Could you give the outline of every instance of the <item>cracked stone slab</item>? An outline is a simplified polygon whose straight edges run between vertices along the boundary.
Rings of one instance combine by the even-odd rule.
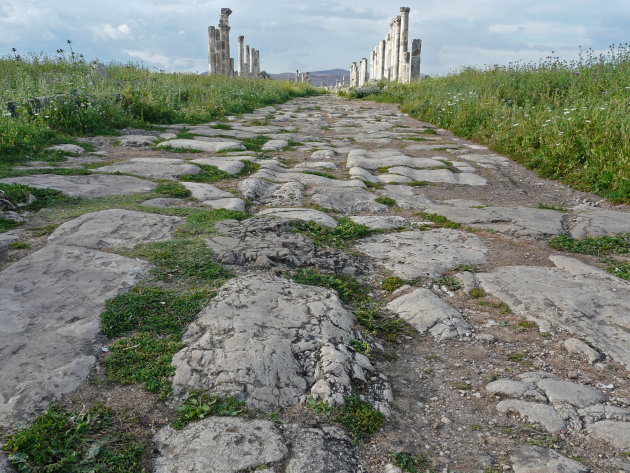
[[[0,254],[4,253],[9,248],[10,244],[19,240],[19,236],[22,230],[13,230],[6,232],[0,233]]]
[[[394,230],[402,228],[411,228],[411,225],[406,218],[399,216],[350,216],[349,218],[354,222],[358,224],[364,225],[371,229],[390,230]]]
[[[592,470],[576,461],[568,458],[550,449],[536,446],[523,445],[511,455],[512,469],[515,473],[588,473]]]
[[[345,180],[334,179],[305,172],[297,172],[280,168],[277,170],[267,168],[263,168],[252,175],[251,178],[258,179],[264,179],[273,182],[281,183],[286,182],[298,182],[304,185],[316,186],[339,187],[357,187],[362,188],[366,186],[362,181],[357,179]]]
[[[236,211],[245,212],[246,208],[245,203],[242,199],[234,197],[227,198],[223,198],[203,201],[202,204],[216,209],[234,210]]]
[[[422,194],[416,194],[413,187],[402,185],[389,185],[384,187],[379,193],[396,201],[396,205],[404,209],[413,210],[423,210],[431,206],[437,205],[440,203]]]
[[[477,237],[468,233],[456,230],[442,229],[427,231],[412,231],[399,233],[375,235],[358,241],[355,246],[358,250],[392,271],[395,275],[405,279],[411,279],[424,277],[436,279],[449,269],[462,264],[479,265],[486,261],[488,250],[481,240]]]
[[[346,163],[346,168],[359,167],[368,170],[374,170],[385,167],[402,166],[415,169],[424,169],[444,166],[444,163],[432,158],[410,157],[398,150],[391,150],[372,152],[361,150],[354,150],[349,153]]]
[[[351,167],[348,172],[351,177],[362,179],[362,180],[374,183],[385,183],[389,184],[406,183],[412,182],[412,179],[407,177],[395,174],[381,174],[375,175],[364,169],[359,167]]]
[[[235,175],[239,173],[244,167],[244,163],[239,160],[227,160],[221,157],[212,157],[210,158],[203,158],[191,161],[196,164],[212,166],[231,175]]]
[[[56,151],[64,153],[70,153],[76,155],[82,155],[85,151],[83,147],[73,144],[60,144],[45,148],[46,151]]]
[[[96,355],[101,349],[94,341],[100,329],[100,316],[106,300],[128,290],[148,274],[149,264],[141,260],[125,258],[114,254],[75,246],[49,245],[27,256],[0,272],[0,362],[3,380],[0,386],[0,425],[8,425],[11,421],[29,419],[60,395],[72,391],[86,378],[96,361]]]
[[[291,406],[305,401],[309,395],[334,405],[343,404],[343,395],[349,395],[355,386],[362,386],[367,392],[366,397],[378,408],[388,412],[392,394],[386,378],[377,372],[365,356],[356,352],[348,345],[353,333],[354,316],[343,307],[336,292],[325,288],[301,285],[287,279],[263,274],[255,274],[232,280],[222,287],[209,305],[188,328],[182,339],[186,346],[174,356],[172,364],[176,369],[172,382],[175,399],[180,401],[190,389],[203,389],[212,394],[231,395],[253,407],[263,409]]]
[[[284,148],[289,146],[289,142],[287,140],[277,139],[272,139],[265,143],[261,149],[264,151],[273,151],[280,150]]]
[[[56,229],[48,239],[48,243],[77,246],[97,249],[131,247],[141,243],[163,241],[170,238],[174,226],[184,221],[181,217],[166,216],[119,209],[108,209],[101,211],[85,214],[63,224]]]
[[[235,130],[227,129],[229,130],[210,128],[212,127],[197,126],[199,127],[190,127],[188,131],[193,134],[198,135],[210,137],[228,137],[238,139],[247,139],[254,138],[259,135],[252,132],[248,132],[239,130]]]
[[[576,338],[569,338],[564,341],[563,345],[566,350],[570,354],[576,355],[586,360],[591,364],[602,359],[602,354],[597,351],[582,341]]]
[[[255,468],[261,465],[282,462],[288,456],[288,449],[281,434],[271,421],[251,420],[228,417],[210,417],[190,424],[182,430],[176,430],[167,425],[154,436],[154,448],[159,452],[155,460],[155,473],[186,473],[193,472],[216,473],[236,473]]]
[[[547,402],[547,398],[535,387],[528,383],[520,382],[507,379],[499,379],[486,385],[485,389],[488,393],[505,396],[516,398],[529,397],[542,402]]]
[[[116,163],[93,170],[96,172],[103,173],[119,173],[131,174],[158,179],[173,179],[185,174],[197,174],[202,170],[197,166],[186,163],[184,160],[167,158],[136,158],[129,160]]]
[[[500,413],[516,412],[522,417],[531,422],[539,423],[549,432],[554,434],[567,428],[567,424],[563,416],[559,413],[551,406],[543,404],[518,400],[510,399],[499,402],[496,407]]]
[[[258,216],[285,218],[295,220],[295,219],[314,222],[330,228],[336,228],[338,224],[334,218],[323,212],[317,210],[305,208],[271,208],[260,211],[257,215]]]
[[[306,472],[313,473],[356,473],[357,459],[350,439],[343,431],[336,427],[324,425],[319,428],[305,429],[293,424],[287,426],[284,430],[284,436],[290,443],[291,450],[293,454],[287,465],[285,473],[302,473]]]
[[[379,213],[386,213],[390,208],[380,203],[376,202],[378,195],[361,188],[339,188],[322,186],[311,189],[310,196],[314,203],[323,207],[345,213],[356,213],[360,212]]]
[[[214,225],[218,235],[207,238],[206,243],[213,251],[217,260],[223,264],[260,268],[269,268],[277,266],[285,266],[293,268],[312,266],[330,271],[354,275],[361,274],[366,271],[365,266],[359,263],[346,254],[338,250],[323,248],[316,248],[311,239],[294,232],[291,219],[273,219],[262,217],[256,217],[239,222],[234,220],[225,220]]]
[[[202,201],[213,200],[227,198],[232,198],[235,196],[229,192],[224,191],[213,185],[205,183],[187,182],[182,182],[180,183],[191,192],[191,196],[196,199]]]
[[[477,284],[490,294],[497,297],[507,304],[515,313],[537,322],[541,331],[549,332],[557,328],[577,334],[601,350],[626,366],[630,368],[630,353],[627,348],[630,344],[630,283],[584,263],[576,259],[564,256],[552,255],[549,259],[555,264],[555,268],[541,267],[513,266],[500,268],[490,273],[480,273],[475,275]]]
[[[1,183],[21,184],[39,188],[50,188],[72,197],[87,198],[99,197],[113,195],[126,195],[147,192],[154,189],[157,185],[153,182],[129,176],[106,175],[102,174],[92,175],[66,175],[43,174],[1,179]]]
[[[484,186],[488,183],[485,178],[471,172],[454,172],[448,169],[435,169],[423,170],[411,168],[403,166],[395,166],[388,169],[389,173],[405,176],[415,181],[424,181],[436,183],[441,183],[461,185],[480,186]]]
[[[215,152],[231,149],[240,150],[246,150],[245,146],[241,143],[237,141],[205,141],[190,139],[176,139],[162,142],[157,145],[158,148],[168,148],[168,147],[192,150],[196,151]]]
[[[395,299],[387,305],[387,309],[393,312],[411,325],[421,334],[428,333],[439,342],[456,337],[463,337],[470,334],[471,328],[459,312],[441,299],[430,290],[425,288],[418,288],[411,292]]]
[[[185,203],[185,199],[173,198],[157,198],[151,199],[145,201],[140,204],[145,207],[156,207],[161,208],[176,207],[181,205]]]
[[[158,139],[154,136],[148,135],[124,135],[117,138],[120,146],[125,147],[133,148],[146,147],[151,146]]]
[[[590,425],[587,429],[589,434],[596,438],[607,442],[619,449],[625,451],[630,450],[630,422],[622,422],[611,420],[603,420]]]
[[[545,394],[552,404],[559,403],[568,403],[576,407],[581,408],[604,402],[605,398],[601,392],[593,388],[575,383],[548,378],[539,380],[535,383]]]
[[[589,236],[608,236],[625,233],[630,233],[630,212],[624,212],[602,209],[593,209],[580,212],[572,218],[572,223],[570,233],[573,238],[580,239]]]
[[[299,207],[305,204],[304,186],[297,182],[291,182],[280,185],[262,179],[248,178],[243,180],[239,183],[238,188],[242,195],[247,199],[259,204],[265,204],[275,206],[280,206]]]
[[[531,237],[540,239],[553,237],[564,233],[564,214],[559,211],[524,207],[494,207],[472,208],[464,203],[464,205],[438,205],[427,207],[424,211],[444,216],[450,220],[462,224],[480,226],[510,235]]]
[[[458,154],[456,158],[473,162],[484,167],[498,168],[498,167],[509,163],[511,161],[507,158],[502,156],[490,154],[478,154],[472,153],[470,154]]]
[[[316,151],[311,154],[311,159],[313,160],[328,159],[334,159],[336,155],[335,151],[331,149],[323,149],[325,150],[320,150]]]

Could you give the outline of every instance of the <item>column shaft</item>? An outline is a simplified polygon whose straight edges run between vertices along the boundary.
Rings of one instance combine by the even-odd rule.
[[[422,41],[419,39],[414,39],[412,42],[411,54],[410,71],[410,81],[416,81],[421,79],[420,67],[421,65],[421,51]]]

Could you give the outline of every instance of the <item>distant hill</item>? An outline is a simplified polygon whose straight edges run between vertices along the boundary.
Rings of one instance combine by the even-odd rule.
[[[310,73],[311,84],[315,86],[319,86],[323,84],[324,86],[335,85],[336,81],[345,77],[346,83],[348,83],[349,71],[342,69],[329,69],[331,70],[315,71],[309,71]],[[275,79],[286,80],[293,80],[295,76],[295,72],[286,72],[284,73],[270,75]]]

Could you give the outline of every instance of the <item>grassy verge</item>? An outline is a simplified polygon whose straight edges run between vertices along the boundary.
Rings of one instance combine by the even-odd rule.
[[[625,45],[600,56],[588,51],[577,61],[567,62],[552,58],[536,64],[514,64],[483,69],[468,68],[456,74],[408,85],[394,84],[386,86],[380,94],[368,96],[372,100],[401,103],[401,110],[416,118],[452,130],[455,134],[478,141],[534,170],[543,177],[557,179],[580,190],[595,192],[615,202],[630,202],[630,114],[627,107],[630,94],[630,49]]]
[[[0,81],[3,90],[0,96],[0,165],[16,164],[29,159],[54,159],[43,150],[53,144],[64,142],[77,142],[69,136],[83,135],[112,134],[117,129],[132,126],[147,128],[150,124],[191,123],[203,123],[233,114],[247,113],[266,105],[282,103],[292,98],[317,93],[316,89],[307,84],[201,75],[156,73],[136,65],[110,63],[102,75],[97,72],[79,55],[62,53],[55,57],[41,55],[24,58],[17,56],[0,57]],[[54,98],[44,108],[36,107],[31,99],[42,96]],[[14,116],[7,116],[7,101],[13,102],[15,110]]]

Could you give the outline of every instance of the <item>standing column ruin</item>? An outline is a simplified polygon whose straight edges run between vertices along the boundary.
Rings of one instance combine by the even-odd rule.
[[[364,86],[367,82],[368,78],[368,63],[367,58],[362,58],[360,62],[359,71],[358,85],[360,87]]]
[[[400,55],[399,57],[400,49],[401,18],[402,17],[398,16],[393,19],[394,35],[392,41],[392,65],[391,80],[398,81],[399,77]]]
[[[422,41],[419,39],[414,39],[412,42],[411,54],[410,77],[410,81],[417,81],[421,79],[420,67],[421,63],[421,51]]]
[[[245,54],[244,36],[240,35],[242,36],[238,36],[238,60],[239,68],[238,66],[239,76],[243,77],[245,60],[244,54]]]
[[[405,83],[409,83],[409,64],[406,60],[406,54],[409,50],[409,17],[410,7],[401,7],[400,10],[401,14],[400,15],[401,20],[400,27],[399,57],[399,69],[398,73],[399,81]]]
[[[349,84],[350,87],[354,87],[357,86],[358,82],[358,72],[357,63],[353,62],[350,67],[350,71]]]
[[[385,54],[386,41],[382,39],[379,43],[378,53],[377,70],[377,80],[381,80],[384,79]]]
[[[208,71],[210,75],[217,73],[216,66],[215,56],[216,48],[216,38],[215,29],[213,26],[209,26],[208,29]]]
[[[232,10],[228,8],[222,8],[221,11],[219,24],[221,51],[221,73],[226,75],[231,76],[233,71],[231,66],[230,47],[230,43],[229,36],[230,32],[229,21],[229,17],[232,12]]]

